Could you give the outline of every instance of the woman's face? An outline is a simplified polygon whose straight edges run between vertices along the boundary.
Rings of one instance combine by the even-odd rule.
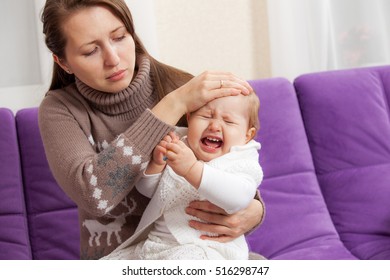
[[[65,51],[66,59],[60,60],[54,56],[55,60],[65,71],[70,70],[76,77],[89,86],[97,90],[110,93],[118,92],[128,87],[134,75],[135,61],[135,44],[131,35],[129,34],[122,21],[113,15],[108,8],[98,6],[82,9],[71,16],[65,22],[63,28],[67,41]]]

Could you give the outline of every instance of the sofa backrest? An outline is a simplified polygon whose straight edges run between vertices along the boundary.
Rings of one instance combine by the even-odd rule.
[[[259,188],[266,206],[266,214],[264,222],[255,232],[247,236],[251,249],[271,259],[354,259],[341,242],[333,225],[316,178],[313,164],[294,88],[290,82],[283,78],[250,81],[260,100],[260,130],[257,137],[262,146],[260,153],[260,160],[264,173],[264,179]]]
[[[342,240],[350,251],[359,258],[366,259],[390,259],[390,115],[389,111],[390,93],[390,66],[331,71],[304,75],[295,80],[295,86],[298,96],[304,122],[319,182],[333,220]]]
[[[0,108],[0,195],[1,199],[0,208],[0,260],[9,259],[15,260],[20,259],[31,259],[32,257],[28,232],[28,226],[26,217],[26,213],[20,162],[18,143],[14,117],[13,112],[8,109]]]
[[[33,259],[79,259],[79,231],[78,214],[76,206],[66,195],[58,185],[54,179],[48,166],[38,126],[38,109],[35,108],[19,110],[15,117],[20,149],[21,162],[27,212],[30,240]]]

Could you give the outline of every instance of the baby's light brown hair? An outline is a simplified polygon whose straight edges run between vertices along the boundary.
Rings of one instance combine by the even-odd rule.
[[[260,128],[260,123],[258,115],[260,107],[260,101],[257,95],[253,90],[247,97],[248,106],[249,120],[248,128],[255,128],[256,131],[255,136],[256,134]]]

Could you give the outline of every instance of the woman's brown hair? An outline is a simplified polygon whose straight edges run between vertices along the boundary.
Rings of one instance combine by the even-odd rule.
[[[47,0],[44,7],[41,17],[43,24],[43,32],[45,36],[45,43],[50,51],[61,59],[66,58],[65,54],[66,38],[63,31],[62,25],[72,14],[82,9],[95,6],[102,6],[107,8],[124,23],[125,27],[133,38],[135,43],[135,50],[137,59],[141,56],[145,56],[149,57],[151,64],[151,71],[153,80],[157,91],[158,99],[161,100],[165,95],[184,84],[193,77],[188,73],[162,63],[153,58],[147,51],[135,31],[132,16],[124,0]],[[75,79],[74,75],[66,73],[58,64],[54,62],[53,69],[53,74],[51,83],[49,90],[62,88],[74,82]]]

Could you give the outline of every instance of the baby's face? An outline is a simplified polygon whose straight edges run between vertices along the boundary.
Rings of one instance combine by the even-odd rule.
[[[241,95],[221,98],[212,101],[190,115],[188,119],[188,143],[190,147],[194,152],[197,158],[206,162],[223,155],[229,152],[232,146],[243,145],[247,143],[251,138],[251,129],[248,128],[249,118],[249,103],[245,96]]]

